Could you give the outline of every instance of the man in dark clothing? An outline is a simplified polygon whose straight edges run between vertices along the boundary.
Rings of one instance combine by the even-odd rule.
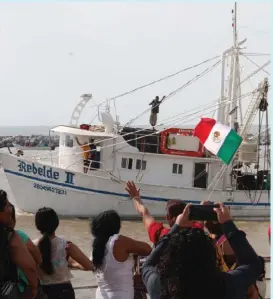
[[[156,96],[156,97],[153,101],[148,104],[151,105],[152,105],[150,119],[150,123],[154,130],[154,126],[156,125],[157,121],[157,115],[159,112],[159,106],[162,102],[164,100],[165,96],[164,95],[160,101],[158,96]]]
[[[94,142],[94,140],[92,137],[90,140],[90,155],[91,165],[91,169],[95,169],[96,164],[97,164],[96,162],[97,158],[96,160],[97,147]]]

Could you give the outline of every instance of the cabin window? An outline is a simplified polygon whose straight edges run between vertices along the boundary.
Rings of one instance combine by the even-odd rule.
[[[68,147],[73,147],[73,138],[71,136],[67,135],[65,137],[65,146]]]
[[[174,163],[173,165],[172,172],[174,174],[182,174],[183,172],[183,166],[182,164],[178,164]]]
[[[131,158],[122,158],[121,163],[121,167],[127,169],[132,169],[133,161],[133,159]]]
[[[136,169],[139,170],[146,170],[147,161],[138,159],[136,161]]]

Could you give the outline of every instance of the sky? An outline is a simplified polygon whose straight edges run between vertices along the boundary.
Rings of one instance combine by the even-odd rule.
[[[81,94],[92,93],[93,99],[86,107],[79,122],[90,123],[96,117],[98,110],[97,105],[105,100],[218,55],[231,46],[233,41],[231,11],[233,7],[233,2],[221,3],[176,2],[170,3],[107,2],[103,3],[72,2],[52,3],[16,3],[0,2],[0,126],[24,126],[31,125],[52,126],[60,124],[68,124],[74,108],[79,103]],[[122,124],[136,117],[133,125],[145,125],[149,123],[149,113],[144,113],[142,117],[136,118],[147,109],[150,101],[157,95],[161,97],[172,92],[218,61],[216,59],[177,76],[111,102],[111,111],[118,114]],[[190,123],[196,123],[202,114],[202,105],[218,101],[220,93],[221,69],[219,66],[171,98],[161,105],[158,123],[163,123],[174,115],[200,107],[200,111],[191,118]],[[250,53],[270,53],[270,18],[272,14],[272,6],[269,2],[243,3],[238,2],[238,28],[239,40],[248,37],[243,52]],[[242,94],[251,91],[268,74],[261,72],[243,85]],[[242,79],[257,68],[250,61],[242,56]],[[247,56],[258,65],[265,63],[271,56]],[[214,116],[212,109],[207,116]],[[266,72],[270,72],[270,67],[265,67]],[[247,98],[242,107],[247,106]]]

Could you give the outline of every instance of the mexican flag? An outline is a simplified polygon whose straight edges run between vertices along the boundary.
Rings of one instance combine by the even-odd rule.
[[[194,134],[204,146],[208,150],[215,155],[221,159],[224,163],[228,165],[231,161],[234,155],[242,142],[242,137],[237,134],[233,129],[216,121],[215,119],[209,118],[201,118],[201,120],[194,130]]]

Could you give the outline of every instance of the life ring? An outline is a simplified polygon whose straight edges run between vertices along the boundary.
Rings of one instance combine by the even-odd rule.
[[[169,140],[169,135],[171,134],[175,134],[187,136],[193,136],[193,129],[184,129],[174,128],[170,128],[165,130],[161,133],[160,144],[160,149],[163,154],[174,155],[186,156],[193,157],[204,157],[205,155],[205,150],[202,144],[199,141],[199,146],[198,151],[187,151],[172,149],[168,149],[167,146],[172,144],[173,140]]]

